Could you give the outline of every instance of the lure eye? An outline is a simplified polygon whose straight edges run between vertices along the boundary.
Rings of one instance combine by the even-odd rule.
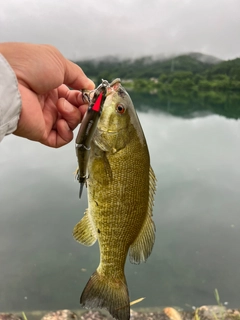
[[[119,104],[116,106],[116,110],[119,114],[123,114],[125,111],[125,109],[123,105]]]

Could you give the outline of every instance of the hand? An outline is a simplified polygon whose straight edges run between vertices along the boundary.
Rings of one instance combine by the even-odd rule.
[[[73,138],[73,131],[80,122],[87,108],[82,99],[82,94],[77,90],[84,89],[93,89],[94,85],[92,81],[88,79],[80,67],[63,57],[61,53],[54,47],[47,45],[38,45],[22,43],[4,43],[0,45],[0,51],[9,63],[16,74],[18,82],[18,85],[22,100],[22,109],[17,129],[14,134],[36,141],[51,147],[60,147],[70,142]],[[76,90],[69,90],[68,86],[72,88]]]

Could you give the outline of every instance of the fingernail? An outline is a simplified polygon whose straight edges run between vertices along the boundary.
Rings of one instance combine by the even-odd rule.
[[[69,126],[67,122],[65,122],[64,127],[66,131],[72,131]]]
[[[63,107],[64,105],[64,110],[67,112],[71,112],[75,109],[74,108],[68,101],[64,99],[64,103]]]

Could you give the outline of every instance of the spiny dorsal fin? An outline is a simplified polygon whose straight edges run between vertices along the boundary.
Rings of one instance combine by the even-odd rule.
[[[96,242],[97,238],[97,234],[94,227],[91,222],[89,218],[89,213],[87,208],[84,214],[84,216],[76,225],[73,230],[73,237],[79,242],[84,245],[89,246],[93,245]]]
[[[129,253],[130,262],[133,263],[138,264],[145,261],[151,253],[155,240],[155,225],[152,219],[152,213],[154,201],[154,194],[156,190],[156,178],[154,172],[150,166],[149,175],[149,192],[148,211],[146,219],[138,236],[132,245],[130,246]]]

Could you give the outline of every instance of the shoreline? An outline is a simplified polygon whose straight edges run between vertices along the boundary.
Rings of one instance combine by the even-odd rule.
[[[175,307],[136,308],[131,309],[131,320],[179,320],[236,320],[240,320],[240,309],[228,309],[224,306],[220,305],[213,305],[209,306],[204,306],[200,307],[195,310],[186,311]],[[41,310],[21,312],[10,312],[0,313],[0,320],[93,320],[109,320],[113,319],[106,310],[88,310],[84,309],[70,310],[65,309],[54,311]]]

